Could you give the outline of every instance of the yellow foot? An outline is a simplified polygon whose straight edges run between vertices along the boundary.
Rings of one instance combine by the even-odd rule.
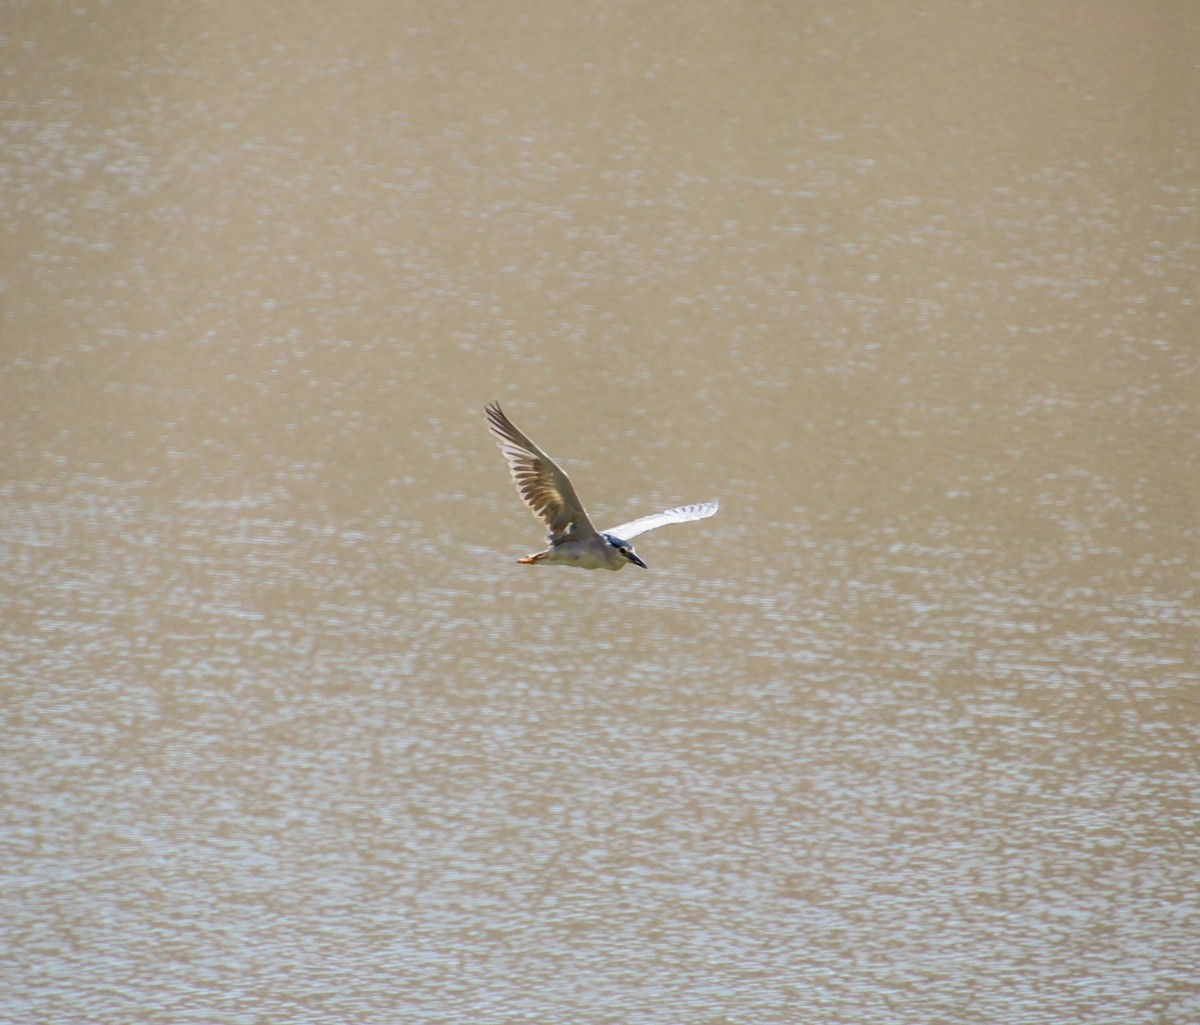
[[[518,564],[532,565],[533,564],[545,557],[544,553],[538,553],[540,554],[531,555],[518,559]]]

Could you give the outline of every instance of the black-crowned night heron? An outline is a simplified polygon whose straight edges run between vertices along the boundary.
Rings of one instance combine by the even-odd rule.
[[[631,538],[665,525],[706,518],[717,512],[718,502],[688,505],[643,517],[602,532],[594,528],[566,473],[508,419],[497,402],[485,407],[490,428],[509,464],[519,493],[532,512],[549,527],[550,549],[518,559],[521,564],[532,565],[541,563],[618,571],[628,563],[647,568],[629,543]]]

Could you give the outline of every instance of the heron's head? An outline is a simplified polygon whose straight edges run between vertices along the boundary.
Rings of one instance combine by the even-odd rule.
[[[631,545],[627,542],[622,540],[611,534],[604,534],[603,536],[609,545],[615,549],[625,558],[630,562],[642,568],[647,568],[645,563],[639,558]]]

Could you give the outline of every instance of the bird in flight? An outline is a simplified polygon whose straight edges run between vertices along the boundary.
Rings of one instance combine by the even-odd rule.
[[[633,537],[665,525],[701,519],[714,515],[718,508],[718,501],[683,506],[642,517],[605,531],[597,531],[591,522],[566,473],[510,421],[497,402],[485,407],[490,430],[507,460],[519,494],[529,508],[549,529],[549,549],[518,559],[519,564],[532,565],[540,563],[617,571],[628,563],[647,568],[630,543]]]

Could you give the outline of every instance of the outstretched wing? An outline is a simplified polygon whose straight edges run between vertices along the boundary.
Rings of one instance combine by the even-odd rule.
[[[610,529],[604,532],[626,541],[641,534],[665,525],[686,522],[706,518],[716,513],[719,506],[718,500],[713,502],[688,505],[646,516]]]
[[[511,473],[521,497],[534,514],[544,522],[550,531],[551,541],[556,544],[568,536],[577,539],[583,536],[594,535],[595,531],[565,472],[531,440],[513,425],[496,402],[486,407],[489,426],[510,466]]]

